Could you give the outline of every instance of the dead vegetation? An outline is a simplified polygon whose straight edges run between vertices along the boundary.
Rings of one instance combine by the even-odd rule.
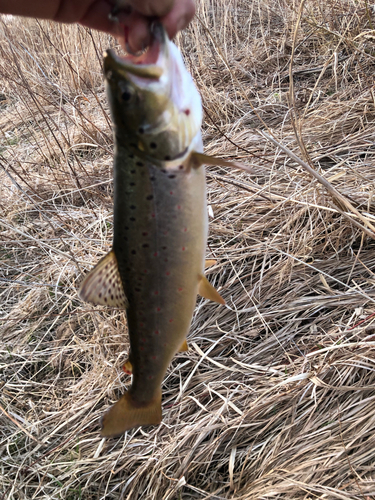
[[[0,499],[168,499],[369,499],[375,497],[374,454],[375,406],[375,274],[375,207],[373,202],[375,177],[374,8],[367,0],[228,0],[200,0],[197,19],[178,41],[202,95],[206,112],[204,134],[207,153],[247,162],[254,171],[251,175],[223,168],[208,168],[210,231],[208,256],[219,261],[208,273],[227,301],[226,309],[199,298],[189,338],[190,351],[176,355],[163,386],[163,422],[159,427],[134,430],[119,439],[100,440],[98,419],[129,385],[129,378],[120,370],[128,349],[124,313],[81,303],[76,294],[77,284],[112,244],[112,137],[101,73],[101,52],[116,42],[104,35],[81,28],[4,17],[0,29],[0,305],[0,422]],[[263,132],[275,138],[327,180],[340,195],[333,194],[286,153],[265,138]]]

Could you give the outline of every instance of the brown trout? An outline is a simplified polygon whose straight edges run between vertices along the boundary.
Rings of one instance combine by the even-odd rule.
[[[118,57],[111,49],[107,51],[104,61],[104,71],[114,130],[115,148],[114,173],[114,225],[113,248],[86,277],[80,288],[80,298],[91,303],[126,308],[130,345],[129,359],[124,366],[125,371],[133,373],[131,387],[102,418],[102,436],[116,436],[135,426],[161,423],[161,386],[170,361],[177,351],[187,349],[186,340],[196,302],[197,293],[224,305],[224,300],[205,278],[204,273],[208,225],[205,172],[201,165],[203,156],[195,153],[202,151],[201,127],[202,109],[200,97],[176,47],[168,38],[161,25],[154,24],[152,44],[143,56]]]

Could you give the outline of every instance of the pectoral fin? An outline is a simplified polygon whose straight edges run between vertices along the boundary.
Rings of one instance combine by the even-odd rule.
[[[225,304],[225,301],[217,291],[208,281],[205,277],[206,276],[201,275],[200,278],[198,288],[198,293],[203,297],[223,305]]]
[[[217,262],[216,260],[212,259],[206,259],[205,262],[205,268],[211,267],[212,266],[216,264]]]
[[[230,167],[242,170],[255,175],[255,171],[249,166],[241,162],[234,161],[230,161],[215,157],[203,154],[204,153],[193,152],[191,155],[191,164],[193,168],[198,168],[203,165],[222,166],[226,167]]]
[[[101,422],[101,437],[114,437],[120,435],[131,428],[143,425],[158,425],[161,421],[162,416],[161,401],[161,393],[157,397],[146,404],[141,405],[134,401],[131,394],[128,392],[121,397],[119,401],[108,410],[103,416]]]
[[[123,309],[127,307],[127,302],[118,268],[117,260],[113,250],[103,257],[99,262],[89,273],[85,278],[80,287],[79,292],[80,298],[85,301],[97,305],[104,305],[116,307]]]

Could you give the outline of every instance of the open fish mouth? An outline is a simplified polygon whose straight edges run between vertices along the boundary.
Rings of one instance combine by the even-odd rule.
[[[131,78],[131,75],[149,80],[159,80],[166,69],[169,54],[168,51],[168,40],[164,29],[160,23],[154,22],[151,29],[152,33],[151,44],[141,54],[128,54],[124,56],[118,56],[112,49],[108,49],[105,53],[104,64],[105,75],[109,71],[114,71],[127,78]]]

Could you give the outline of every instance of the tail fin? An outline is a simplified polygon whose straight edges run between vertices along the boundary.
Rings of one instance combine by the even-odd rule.
[[[161,395],[146,405],[139,406],[135,404],[129,392],[127,392],[121,397],[119,401],[108,410],[103,416],[101,422],[101,437],[114,437],[120,435],[131,428],[143,425],[158,425],[161,421],[162,417],[161,402]]]

